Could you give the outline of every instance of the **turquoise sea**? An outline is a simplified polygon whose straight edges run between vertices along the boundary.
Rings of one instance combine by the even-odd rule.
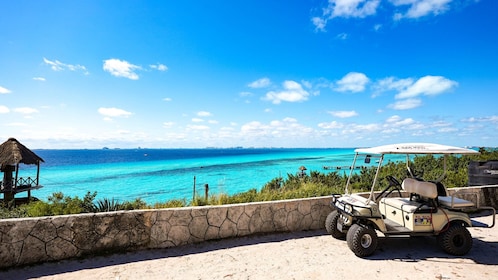
[[[112,198],[122,201],[140,198],[149,203],[162,202],[172,199],[192,199],[195,179],[197,194],[204,195],[205,184],[209,184],[209,194],[223,193],[232,194],[243,192],[253,188],[260,190],[268,181],[280,176],[286,178],[288,174],[296,174],[301,166],[305,166],[307,171],[334,172],[343,172],[351,163],[355,149],[345,148],[317,149],[257,148],[205,149],[113,149],[91,150],[33,150],[46,161],[40,166],[40,184],[45,187],[33,191],[31,195],[44,200],[54,192],[61,192],[66,195],[83,197],[88,191],[97,191],[97,198]],[[32,166],[21,166],[20,176],[36,176],[36,168]]]

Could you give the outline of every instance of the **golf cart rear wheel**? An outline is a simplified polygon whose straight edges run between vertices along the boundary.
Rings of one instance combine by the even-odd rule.
[[[339,239],[344,239],[346,235],[346,234],[342,232],[337,228],[337,224],[340,217],[340,215],[337,210],[333,210],[327,217],[325,223],[325,227],[328,233],[332,235],[334,238]]]
[[[437,240],[439,245],[446,253],[459,256],[464,255],[469,252],[472,246],[473,241],[471,235],[467,229],[467,228],[462,225],[458,224],[453,224],[448,229],[437,236]]]
[[[347,233],[347,242],[348,246],[355,255],[359,257],[366,257],[372,255],[377,248],[378,240],[377,234],[373,228],[365,225],[353,224]]]

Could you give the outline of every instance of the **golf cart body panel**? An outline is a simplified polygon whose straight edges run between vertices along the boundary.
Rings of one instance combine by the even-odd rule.
[[[478,225],[469,218],[468,212],[478,210],[491,210],[493,219],[491,226],[480,224],[481,227],[494,227],[496,210],[491,207],[481,207],[477,198],[477,205],[470,201],[456,197],[447,195],[447,190],[440,182],[446,175],[446,155],[472,155],[480,152],[470,149],[427,143],[403,143],[369,148],[360,148],[355,150],[355,154],[346,185],[344,196],[334,196],[331,203],[335,208],[326,222],[326,228],[335,238],[347,236],[348,245],[354,253],[360,256],[366,256],[373,253],[377,243],[375,229],[381,232],[386,236],[394,235],[427,236],[437,236],[441,247],[448,253],[459,255],[467,253],[471,246],[472,240],[469,232],[464,228]],[[443,174],[435,181],[431,182],[415,177],[409,165],[411,155],[421,154],[435,154],[444,156],[444,165]],[[375,191],[380,170],[383,165],[384,155],[406,155],[406,164],[408,176],[400,183],[395,177],[387,176],[390,185],[376,196]],[[368,163],[375,158],[378,164],[368,198],[351,192],[351,179],[354,173],[356,163],[360,157],[365,157],[364,162]],[[398,198],[392,195],[398,193]]]

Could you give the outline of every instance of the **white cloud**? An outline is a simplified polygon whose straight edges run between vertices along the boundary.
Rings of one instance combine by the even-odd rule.
[[[293,123],[297,123],[297,119],[291,117],[287,117],[283,119],[284,122]]]
[[[420,99],[414,98],[410,98],[404,100],[398,101],[393,104],[389,105],[390,108],[397,110],[405,110],[412,109],[418,107],[422,105],[422,101]]]
[[[325,28],[329,19],[340,17],[345,18],[364,18],[376,14],[376,12],[380,2],[380,0],[329,0],[327,6],[322,9],[322,15],[318,17],[312,17],[311,21],[315,27],[315,31],[325,31]]]
[[[385,121],[385,127],[389,126],[400,127],[406,127],[415,123],[415,121],[411,118],[402,119],[400,116],[396,115],[395,115],[393,116],[392,116]]]
[[[314,131],[314,130],[308,127],[301,125],[295,118],[287,117],[281,120],[273,120],[268,124],[262,123],[258,121],[253,121],[245,124],[241,126],[240,131],[242,137],[258,138],[265,137],[278,138],[289,137],[288,139],[298,136],[306,136],[310,137]]]
[[[324,15],[329,15],[329,18],[340,17],[348,18],[352,17],[357,18],[363,18],[367,16],[374,15],[381,0],[329,0],[328,6],[324,10]]]
[[[248,84],[248,87],[253,88],[264,88],[268,87],[271,83],[270,79],[266,77],[259,79]]]
[[[212,113],[205,111],[199,111],[198,113],[197,111],[197,116],[203,117],[207,117],[212,116]]]
[[[481,117],[473,117],[465,119],[464,119],[461,121],[473,123],[487,122],[498,123],[498,116],[494,115],[493,116]]]
[[[160,71],[167,71],[168,69],[168,67],[166,65],[158,63],[158,64],[149,65],[150,68],[153,69]]]
[[[5,114],[10,112],[10,109],[7,107],[3,105],[0,105],[0,114]]]
[[[288,80],[283,82],[283,90],[278,92],[272,91],[268,92],[263,99],[270,101],[274,104],[279,104],[283,101],[288,102],[302,102],[308,100],[309,93],[300,86],[302,85],[294,81]]]
[[[82,71],[85,75],[89,74],[85,66],[80,65],[76,65],[63,63],[57,60],[53,61],[43,58],[44,63],[50,66],[52,70],[57,71],[62,71],[66,70],[73,71]]]
[[[453,127],[445,127],[438,129],[437,132],[440,133],[449,133],[458,131],[458,129]]]
[[[340,40],[344,40],[348,39],[349,35],[346,33],[341,33],[337,35],[336,38]]]
[[[168,102],[172,101],[172,98],[167,97],[162,99],[164,100],[162,101]]]
[[[266,130],[267,130],[267,126],[258,121],[252,121],[250,122],[245,124],[241,126],[241,132],[244,134],[248,134],[253,135],[255,136],[260,134]]]
[[[13,111],[19,113],[27,115],[40,112],[37,109],[29,107],[20,107],[18,108],[14,108]]]
[[[315,31],[320,31],[325,32],[325,28],[327,23],[327,20],[323,18],[319,17],[313,17],[311,20],[313,24],[315,27]]]
[[[133,80],[138,80],[139,78],[138,74],[137,74],[133,71],[137,70],[139,70],[142,68],[140,66],[134,65],[124,60],[114,59],[109,59],[104,61],[103,70],[108,72],[112,75],[118,77],[122,77],[127,78]]]
[[[432,122],[431,127],[444,127],[451,126],[452,124],[445,121],[437,121],[433,123]]]
[[[192,118],[191,121],[194,122],[204,122],[204,120],[199,118]]]
[[[344,127],[344,124],[340,123],[336,121],[332,121],[332,122],[325,123],[320,123],[319,122],[318,127],[325,129],[340,129]]]
[[[241,92],[240,91],[239,96],[244,97],[248,97],[253,96],[253,93],[249,92]]]
[[[315,31],[326,32],[326,27],[330,20],[336,18],[363,18],[376,15],[381,3],[381,0],[328,0],[326,5],[321,9],[321,15],[311,17],[311,22],[315,27]],[[389,2],[393,7],[389,7],[389,9],[394,8],[393,17],[392,15],[393,20],[397,21],[404,18],[413,19],[424,17],[430,15],[436,16],[444,13],[450,10],[450,4],[455,0],[389,0],[387,1],[383,1],[383,3]],[[382,25],[378,24],[374,26],[374,30],[377,32]],[[475,0],[472,2],[478,2],[481,0]],[[383,7],[383,10],[387,10],[387,7]]]
[[[25,127],[28,125],[25,123],[15,122],[13,123],[8,123],[7,126],[14,127]]]
[[[438,15],[443,13],[449,10],[449,4],[454,0],[389,0],[393,5],[397,7],[404,6],[409,6],[408,10],[404,13],[399,13],[395,14],[394,19],[408,18],[418,18],[426,16],[431,14]]]
[[[337,86],[333,89],[336,91],[341,92],[354,92],[352,93],[360,92],[365,90],[365,86],[369,83],[369,79],[368,78],[365,74],[356,72],[351,72],[346,75],[340,80],[336,82]]]
[[[358,116],[358,113],[355,111],[330,111],[329,114],[331,114],[333,116],[341,118],[348,118],[356,116]]]
[[[98,109],[98,113],[99,113],[105,117],[109,118],[120,117],[127,117],[131,115],[132,115],[132,113],[124,110],[122,109],[112,107],[108,108],[102,107]]]
[[[416,97],[420,95],[437,95],[445,92],[457,86],[458,84],[457,82],[450,80],[441,76],[425,76],[416,81],[416,82],[399,93],[394,97],[397,99],[412,98]]]
[[[164,128],[171,128],[174,124],[174,122],[164,122],[163,125]]]
[[[0,87],[0,94],[7,94],[12,92],[8,89],[1,86]]]
[[[46,79],[42,77],[33,77],[33,80],[38,81],[46,81]]]
[[[210,126],[202,125],[188,125],[187,128],[187,130],[194,130],[203,131],[211,129],[208,127]]]
[[[399,92],[404,90],[413,84],[413,79],[409,78],[405,79],[400,79],[393,77],[388,77],[377,81],[371,88],[375,91],[374,92],[371,97],[375,97],[377,96],[381,93],[387,91],[395,90]]]
[[[346,126],[346,130],[345,128],[342,133],[345,134],[350,134],[357,135],[361,134],[370,133],[377,131],[381,129],[380,125],[376,123],[372,123],[370,124],[355,124]]]

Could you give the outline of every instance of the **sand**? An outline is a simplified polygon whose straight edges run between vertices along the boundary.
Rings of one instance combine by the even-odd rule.
[[[435,238],[429,237],[408,238],[404,237],[388,238],[380,237],[378,249],[373,256],[364,259],[356,257],[349,249],[345,241],[334,239],[323,230],[265,235],[214,241],[173,248],[97,257],[80,260],[71,260],[13,269],[0,272],[0,279],[110,279],[114,280],[137,279],[498,279],[498,227],[490,229],[478,228],[470,228],[473,239],[473,247],[467,255],[461,257],[449,256],[438,248]],[[489,222],[489,217],[477,218],[484,222]]]

